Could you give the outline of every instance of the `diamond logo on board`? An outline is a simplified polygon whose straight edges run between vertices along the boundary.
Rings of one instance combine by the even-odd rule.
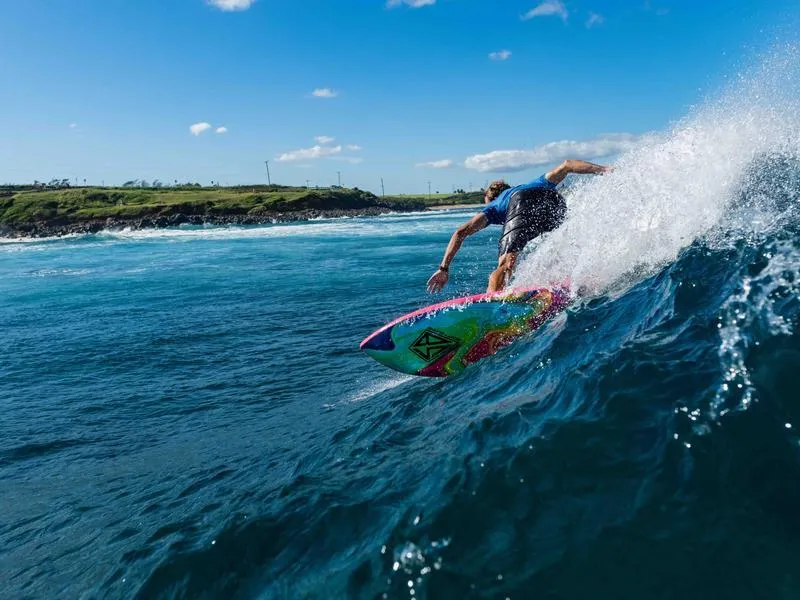
[[[428,363],[437,360],[449,352],[458,348],[461,344],[460,340],[453,338],[434,329],[429,328],[422,333],[410,347],[412,352]]]

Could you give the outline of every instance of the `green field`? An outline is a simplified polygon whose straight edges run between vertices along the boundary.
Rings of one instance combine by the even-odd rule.
[[[405,194],[395,195],[386,198],[395,199],[401,201],[423,202],[426,206],[458,204],[478,204],[482,203],[484,197],[483,192],[473,192],[461,194],[444,193],[434,194]]]
[[[67,222],[72,223],[106,218],[131,219],[173,215],[177,214],[214,216],[231,215],[257,215],[314,209],[323,210],[349,210],[383,206],[400,209],[420,208],[423,203],[413,198],[380,199],[368,192],[355,189],[327,189],[323,190],[272,186],[240,186],[228,188],[75,188],[40,191],[32,190],[16,191],[12,189],[0,190],[0,223],[11,226],[34,222]]]

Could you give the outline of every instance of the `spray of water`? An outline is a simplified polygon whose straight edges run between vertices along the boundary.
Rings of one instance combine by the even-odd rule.
[[[724,229],[762,227],[772,222],[770,208],[750,198],[748,213],[734,210],[748,179],[761,176],[753,165],[767,156],[800,157],[800,46],[790,45],[773,52],[747,75],[742,75],[716,98],[707,102],[666,132],[649,135],[640,147],[619,157],[614,173],[577,182],[570,193],[568,219],[562,227],[541,240],[522,260],[513,285],[518,286],[562,281],[569,276],[575,289],[598,294],[615,287],[629,285],[675,259],[680,251],[698,238],[722,235]],[[764,199],[774,196],[765,189]]]

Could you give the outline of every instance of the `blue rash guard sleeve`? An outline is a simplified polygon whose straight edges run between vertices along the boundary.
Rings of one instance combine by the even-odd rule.
[[[539,188],[549,189],[554,190],[557,186],[553,183],[546,179],[544,174],[538,178],[526,184],[521,185],[516,187],[515,190],[523,190]]]
[[[502,215],[498,205],[502,195],[489,203],[482,211],[487,218],[489,224],[495,225],[504,223],[504,210]]]

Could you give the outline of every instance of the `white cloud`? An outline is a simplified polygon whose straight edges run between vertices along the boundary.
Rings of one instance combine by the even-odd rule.
[[[75,123],[70,123],[69,126],[70,129],[74,129],[77,128],[77,124]]]
[[[228,131],[227,127],[222,126],[220,127],[219,127],[215,130],[217,134],[226,134]]]
[[[651,0],[646,0],[643,9],[648,12],[652,12],[656,14],[656,16],[664,16],[670,13],[670,11],[668,8],[660,7],[653,7]]]
[[[223,11],[243,11],[249,9],[254,4],[255,0],[208,0],[209,4]]]
[[[362,150],[362,147],[358,145],[350,144],[352,145],[347,145],[347,149],[351,151],[358,151]]]
[[[527,12],[522,17],[523,20],[529,20],[536,17],[549,16],[558,16],[565,22],[567,21],[569,13],[564,4],[559,0],[546,0]]]
[[[393,8],[404,4],[412,8],[419,8],[436,4],[436,0],[387,0],[387,8]]]
[[[492,52],[488,55],[491,60],[504,61],[508,59],[512,54],[512,52],[507,50],[500,50],[502,51]]]
[[[593,26],[597,26],[601,25],[605,23],[605,19],[602,15],[595,13],[590,13],[585,25],[588,28],[592,28]]]
[[[211,124],[204,122],[201,122],[191,125],[189,129],[192,135],[198,136],[208,130],[212,128]]]
[[[310,160],[327,157],[340,154],[342,150],[342,146],[326,146],[316,145],[311,148],[292,151],[280,155],[277,160],[283,162],[291,162],[305,160]]]
[[[427,162],[419,163],[415,166],[426,168],[441,169],[450,168],[454,166],[454,161],[449,159],[444,159],[442,160],[433,161]]]
[[[524,170],[531,167],[553,164],[569,158],[582,158],[587,159],[598,158],[620,153],[634,148],[642,141],[643,137],[625,133],[605,135],[595,139],[586,141],[578,141],[566,140],[548,143],[529,150],[498,150],[483,154],[478,154],[468,157],[463,164],[466,168],[482,172],[511,172]]]
[[[332,160],[336,160],[346,162],[355,165],[362,163],[364,159],[359,157],[337,156],[327,157]]]
[[[315,97],[322,98],[333,98],[338,96],[338,92],[330,89],[331,88],[318,88],[313,91],[311,95]]]
[[[322,145],[331,143],[336,140],[334,139],[336,138],[322,135],[324,136],[318,136],[314,138],[316,142],[317,142]]]

